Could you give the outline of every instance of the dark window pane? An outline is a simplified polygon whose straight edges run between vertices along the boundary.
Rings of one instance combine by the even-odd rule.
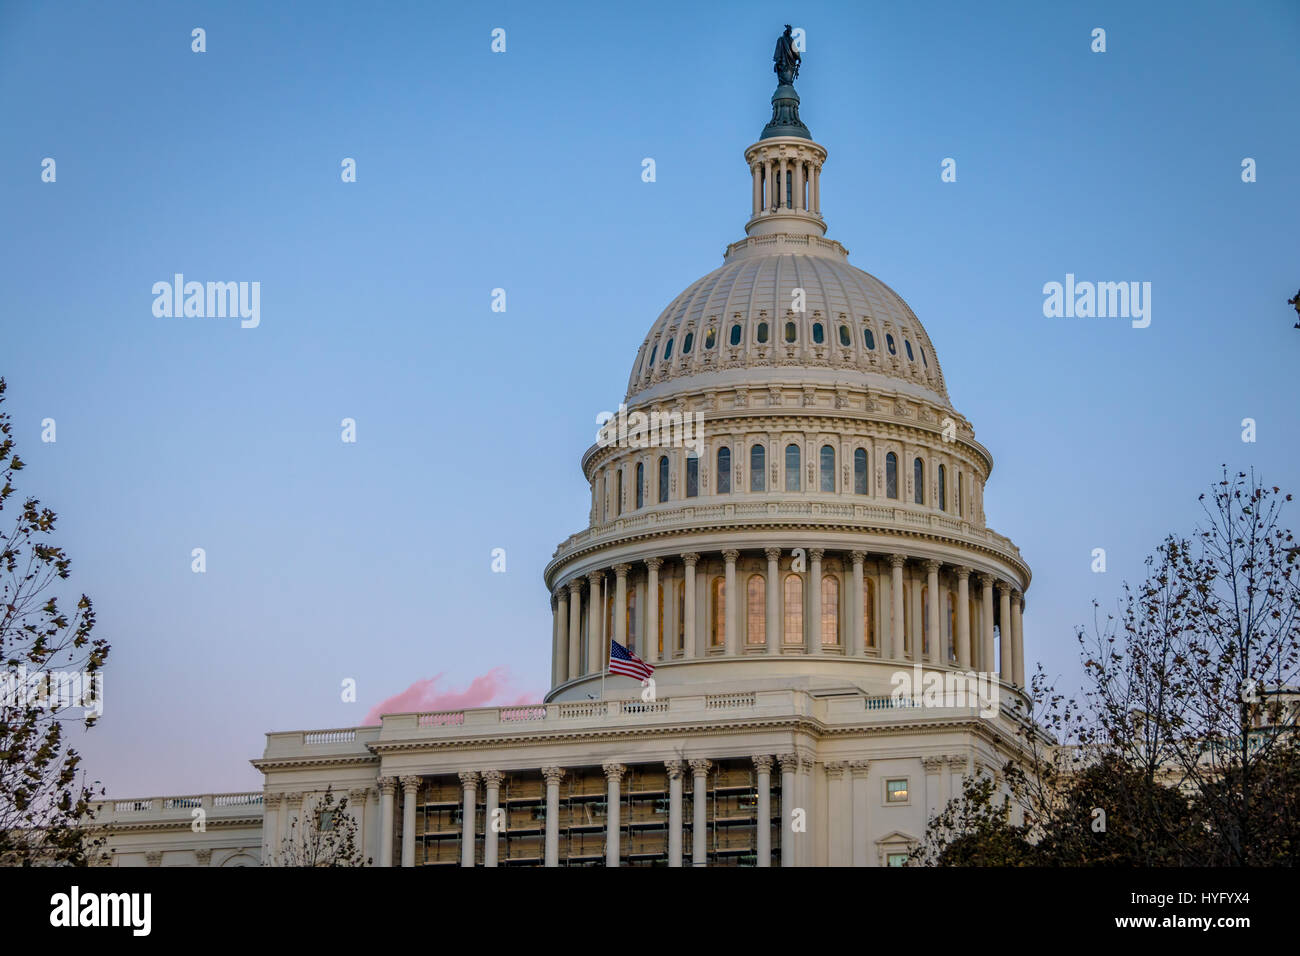
[[[867,349],[874,350],[876,346],[872,330],[868,328],[864,328],[864,339]]]
[[[914,361],[914,356],[911,344],[909,340],[905,340],[905,347],[907,356],[909,361]]]
[[[636,467],[636,480],[635,493],[636,503],[635,507],[638,509],[642,508],[644,504],[644,467],[643,463],[638,463]]]
[[[896,355],[896,348],[893,336],[887,333],[886,339],[888,351],[892,355]]]
[[[866,495],[867,491],[867,454],[865,449],[858,448],[854,454],[854,493]]]
[[[920,458],[914,459],[914,502],[918,504],[924,504],[924,465]]]
[[[731,491],[731,453],[729,448],[719,448],[717,455],[716,484],[718,494],[725,494]]]
[[[787,491],[800,491],[800,447],[795,444],[788,444],[785,453],[785,487]]]
[[[823,445],[820,451],[820,491],[825,492],[835,492],[835,451],[832,445]]]
[[[731,327],[729,341],[732,346],[737,346],[741,343],[742,327],[738,324],[736,324]]]
[[[686,460],[686,497],[694,497],[698,496],[698,457],[694,456],[688,456]]]
[[[667,456],[661,456],[659,460],[658,469],[658,502],[666,502],[668,499],[669,481],[669,462]]]
[[[766,344],[768,341],[769,331],[767,322],[763,322],[758,324],[757,333],[757,340],[759,344]]]
[[[750,470],[750,491],[755,492],[761,492],[765,490],[765,446],[757,444],[751,447]]]
[[[797,338],[797,328],[794,322],[787,322],[785,329],[785,339],[787,343],[794,343]]]
[[[893,452],[889,452],[886,458],[886,493],[888,498],[894,499],[898,499],[897,472],[897,457]]]
[[[812,331],[814,344],[822,344],[824,341],[824,331],[822,323],[814,323]]]
[[[671,358],[674,340],[671,337],[666,344],[663,357],[665,361],[669,360]]]
[[[690,353],[693,345],[694,333],[687,333],[684,339],[682,354],[685,355]]]
[[[839,334],[840,344],[845,347],[849,347],[851,344],[851,336],[848,327],[845,325],[839,325]]]

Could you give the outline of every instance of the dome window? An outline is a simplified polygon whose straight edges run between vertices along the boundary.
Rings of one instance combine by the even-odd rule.
[[[924,464],[921,458],[914,458],[914,503],[923,505],[925,503],[924,490]]]
[[[666,344],[663,357],[666,362],[671,358],[674,340],[675,339],[669,338]]]
[[[819,322],[813,324],[812,333],[814,344],[823,344],[824,340],[824,332],[823,325]]]
[[[854,453],[854,493],[862,495],[867,494],[867,451],[862,448],[857,448]]]
[[[693,333],[687,333],[684,339],[682,354],[686,355],[690,353],[693,345],[693,339],[694,337]]]
[[[785,491],[800,491],[800,447],[796,444],[792,443],[787,445],[785,452]]]
[[[911,345],[910,340],[905,340],[905,347],[908,360],[914,362],[914,357],[913,350]]]
[[[886,457],[886,471],[885,475],[886,485],[886,497],[893,499],[898,499],[898,461],[895,452],[889,452]]]
[[[923,367],[928,368],[928,361],[923,347],[918,347],[923,363]]]
[[[820,492],[835,492],[835,448],[830,445],[823,445],[820,451]]]
[[[716,339],[716,331],[713,327],[709,327],[706,332],[704,346],[705,350],[710,350],[714,347]]]
[[[742,330],[741,325],[735,323],[730,330],[729,341],[731,346],[738,346],[741,342]]]
[[[657,344],[652,348],[650,355],[650,360],[649,364],[651,368],[653,368],[656,360]]]
[[[848,327],[845,325],[839,325],[839,336],[840,344],[844,347],[849,347],[851,344],[851,336]]]
[[[875,340],[872,330],[864,327],[864,341],[867,349],[875,351]]]
[[[751,446],[750,465],[750,492],[765,492],[765,447],[761,444],[755,444]]]
[[[757,342],[760,344],[764,344],[768,343],[769,333],[768,323],[764,322],[759,322],[757,329]]]
[[[888,350],[891,355],[896,355],[897,353],[895,342],[892,334],[886,334],[886,342]]]
[[[716,485],[717,494],[729,494],[731,490],[731,452],[729,448],[723,447],[717,451]]]
[[[788,343],[794,343],[797,339],[797,328],[795,322],[787,322],[785,328],[785,341]]]

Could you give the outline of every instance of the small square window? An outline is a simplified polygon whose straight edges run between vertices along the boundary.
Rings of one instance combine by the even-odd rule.
[[[886,803],[897,804],[905,804],[909,802],[909,792],[908,781],[905,777],[900,779],[888,779],[885,783],[885,795]]]
[[[892,852],[887,855],[887,860],[886,865],[889,867],[903,867],[907,866],[908,857],[908,853],[896,853]]]

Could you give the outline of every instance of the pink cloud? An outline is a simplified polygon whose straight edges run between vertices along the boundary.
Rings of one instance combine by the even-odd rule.
[[[362,725],[379,725],[382,714],[452,710],[488,706],[516,706],[539,702],[541,695],[537,693],[522,693],[512,687],[513,679],[505,667],[496,667],[484,674],[474,678],[464,690],[439,689],[445,675],[440,673],[431,678],[417,680],[405,690],[388,698],[371,708]]]

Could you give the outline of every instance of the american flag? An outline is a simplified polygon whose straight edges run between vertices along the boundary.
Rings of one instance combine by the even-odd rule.
[[[654,671],[654,667],[645,663],[634,654],[616,641],[611,640],[609,670],[610,674],[619,673],[640,680],[649,678]]]

